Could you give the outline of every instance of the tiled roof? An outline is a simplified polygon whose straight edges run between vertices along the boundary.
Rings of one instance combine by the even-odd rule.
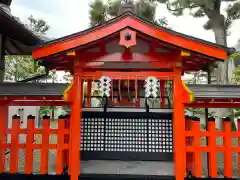
[[[47,83],[43,83],[39,84],[35,83],[1,83],[0,86],[0,96],[62,96],[65,89],[67,88],[68,84],[63,84],[57,83],[53,84]],[[193,84],[187,86],[192,90],[195,95],[196,100],[197,99],[208,98],[216,99],[229,98],[240,98],[240,85],[221,85]]]

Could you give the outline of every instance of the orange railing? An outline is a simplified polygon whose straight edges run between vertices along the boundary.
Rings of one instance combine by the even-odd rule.
[[[1,157],[5,159],[0,161],[4,163],[1,167],[0,173],[5,172],[3,171],[13,174],[18,173],[19,171],[19,150],[25,150],[25,157],[20,157],[20,158],[24,158],[25,163],[23,168],[24,174],[32,174],[33,170],[34,150],[40,150],[40,167],[39,174],[48,174],[49,154],[50,150],[56,150],[56,174],[62,174],[64,166],[68,163],[66,157],[66,153],[68,153],[69,145],[67,140],[66,142],[66,136],[69,136],[69,128],[64,124],[68,120],[68,116],[59,116],[57,123],[57,128],[54,129],[50,127],[50,116],[43,116],[43,121],[42,128],[35,128],[35,117],[30,115],[28,116],[27,123],[27,128],[20,128],[20,116],[14,115],[12,119],[12,127],[10,128],[4,129],[4,136],[6,137],[10,135],[10,140],[6,138],[0,144],[0,149],[3,150],[10,149],[9,157],[10,159],[8,163],[9,168],[6,171],[6,162],[5,157]],[[50,136],[56,134],[57,138],[56,142],[50,143]],[[36,143],[35,135],[41,136],[41,142]],[[20,135],[25,135],[26,137],[25,141],[20,141]]]
[[[220,163],[224,164],[223,171],[222,175],[227,178],[233,178],[233,165],[232,167],[233,162],[232,153],[238,154],[238,170],[240,166],[240,149],[239,145],[240,133],[239,131],[240,127],[240,121],[238,121],[238,131],[232,131],[231,124],[229,118],[222,118],[222,130],[217,130],[215,120],[214,118],[209,118],[207,124],[207,130],[200,130],[200,118],[185,117],[186,123],[186,159],[187,171],[191,173],[192,176],[199,178],[203,176],[203,160],[202,153],[208,153],[207,159],[208,165],[208,176],[212,178],[216,178],[219,176],[218,169],[218,165],[219,161],[216,153],[223,153],[223,158],[224,163],[222,162]],[[238,144],[232,144],[232,140],[238,140]],[[223,142],[217,142],[223,138]]]

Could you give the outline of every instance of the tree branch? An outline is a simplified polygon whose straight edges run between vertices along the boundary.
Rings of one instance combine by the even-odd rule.
[[[215,0],[214,5],[214,10],[215,10],[219,13],[220,13],[221,1],[222,0]]]

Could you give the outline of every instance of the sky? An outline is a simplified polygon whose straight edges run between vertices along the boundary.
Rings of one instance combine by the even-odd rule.
[[[48,37],[53,39],[57,38],[87,29],[89,26],[89,4],[92,0],[13,0],[11,7],[12,14],[20,18],[22,22],[27,23],[27,19],[31,14],[36,18],[44,19],[51,27],[47,34]],[[212,31],[208,31],[204,30],[202,26],[206,22],[207,18],[201,18],[197,19],[189,16],[187,12],[184,16],[178,17],[173,16],[169,13],[164,5],[159,5],[157,8],[156,17],[161,17],[165,16],[168,20],[169,25],[173,30],[189,35],[209,41],[214,42],[214,35]],[[228,38],[228,46],[236,46],[237,41],[240,37],[239,31],[240,25],[240,21],[235,21],[231,29],[231,34]]]

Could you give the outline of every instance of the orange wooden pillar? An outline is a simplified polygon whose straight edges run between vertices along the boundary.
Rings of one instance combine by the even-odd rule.
[[[208,127],[209,135],[208,142],[209,140],[208,144],[209,143],[208,145],[210,150],[209,151],[208,160],[209,158],[209,177],[214,178],[218,177],[217,176],[217,163],[216,148],[215,150],[216,146],[216,133],[215,118],[209,118],[208,121]]]
[[[59,116],[58,119],[58,129],[57,142],[58,146],[57,144],[57,149],[56,166],[56,173],[57,175],[61,175],[63,173],[64,163],[63,154],[64,156],[64,140],[65,134],[64,129],[65,131],[65,125],[66,117],[64,116]]]
[[[187,152],[186,155],[186,166],[188,173],[191,173],[192,175],[193,171],[193,153],[191,152]],[[191,131],[192,129],[192,122],[191,117],[187,116],[185,116],[186,128],[187,131]],[[187,138],[186,136],[186,145],[188,146],[192,146],[192,137],[188,136]]]
[[[33,131],[35,127],[35,116],[29,115],[27,118],[27,128],[26,145],[26,149],[25,162],[24,173],[27,174],[31,174],[33,170],[33,147],[34,137],[34,133]]]
[[[200,141],[200,118],[196,117],[192,117],[191,129],[194,134],[193,141],[192,146],[193,144],[194,150],[194,159],[193,172],[193,176],[198,177],[196,178],[201,178],[202,174],[202,165],[201,158]]]
[[[49,137],[50,121],[50,116],[45,115],[44,117],[43,115],[43,128],[42,139],[41,156],[40,173],[41,174],[47,174],[48,172],[48,167],[49,151],[49,147],[48,149],[49,143]]]
[[[223,128],[225,133],[224,138],[224,145],[225,149],[224,156],[224,177],[227,178],[232,178],[232,152],[231,150],[232,146],[232,142],[231,125],[230,118],[223,118]]]
[[[80,67],[76,67],[74,75],[73,87],[73,91],[72,95],[75,97],[72,97],[73,101],[72,106],[71,116],[70,129],[70,142],[71,140],[70,146],[71,144],[70,153],[70,160],[71,180],[78,180],[79,173],[80,169],[80,144],[81,136],[80,138],[81,133],[80,130],[81,130],[80,126],[81,124],[82,112],[83,84],[82,73]]]
[[[183,180],[185,176],[186,172],[186,155],[185,126],[185,121],[184,106],[183,101],[184,103],[183,94],[183,88],[181,78],[181,69],[179,68],[175,68],[176,76],[173,81],[174,84],[173,89],[174,94],[173,95],[173,99],[174,103],[173,108],[173,130],[174,148],[174,152],[175,172],[176,180]]]
[[[165,80],[160,80],[160,94],[161,92],[160,97],[160,108],[164,108],[165,106]]]
[[[238,174],[240,177],[240,152],[238,152],[238,170],[239,168]],[[240,131],[240,119],[238,119],[237,122],[237,128],[239,134]],[[238,137],[238,146],[240,146],[240,137]]]
[[[8,102],[2,101],[4,102],[0,102],[0,173],[4,172],[5,162],[5,150],[3,146],[6,142],[6,135],[5,131],[8,125]]]
[[[70,167],[69,166],[69,149],[65,149],[63,152],[63,158],[64,168]],[[70,116],[68,115],[66,115],[65,118],[65,122],[64,126],[65,130],[69,130],[70,128],[70,118],[69,120]],[[64,144],[69,144],[70,147],[69,140],[69,134],[65,134],[64,137]]]
[[[10,155],[10,168],[9,173],[13,174],[17,173],[18,169],[18,164],[19,154],[18,150],[19,138],[20,120],[20,116],[14,115],[12,118],[12,127],[11,138]]]

